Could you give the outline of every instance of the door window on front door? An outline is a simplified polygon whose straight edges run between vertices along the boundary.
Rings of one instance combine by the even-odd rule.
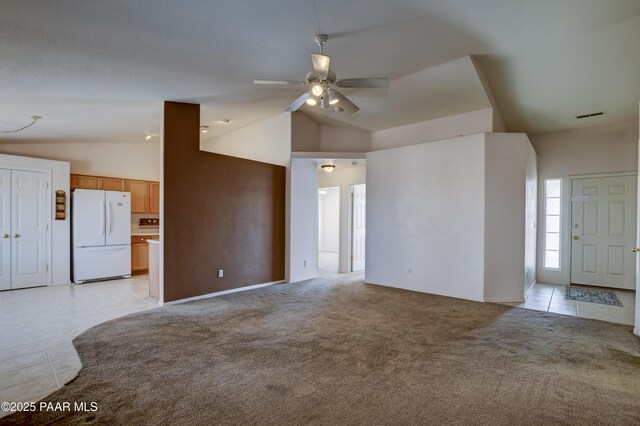
[[[6,290],[47,285],[47,236],[48,230],[47,209],[47,173],[20,170],[0,169],[0,290]]]
[[[636,230],[636,219],[637,177],[635,175],[623,176],[572,179],[571,283],[626,289],[635,289],[635,256],[631,249],[635,246]]]

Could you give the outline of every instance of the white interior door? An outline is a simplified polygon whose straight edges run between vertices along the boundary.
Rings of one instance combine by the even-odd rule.
[[[39,286],[47,285],[47,213],[47,181],[45,173],[14,170],[10,173],[12,177],[11,214],[11,272],[11,289]]]
[[[351,247],[352,271],[359,271],[365,269],[365,248],[366,226],[366,184],[352,185],[352,242]]]
[[[0,290],[7,290],[11,289],[11,240],[10,236],[11,232],[11,171],[7,169],[0,169]]]
[[[631,250],[635,245],[636,236],[637,188],[637,176],[610,177],[572,179],[572,239],[571,262],[571,283],[627,289],[635,289],[635,256]]]
[[[131,221],[130,192],[106,191],[106,245],[126,245],[131,243]]]

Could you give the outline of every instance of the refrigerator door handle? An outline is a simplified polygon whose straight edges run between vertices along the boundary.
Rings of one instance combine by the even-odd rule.
[[[105,203],[103,200],[101,203],[100,201],[101,209],[101,234],[104,235],[105,235],[106,224],[105,219]]]
[[[121,250],[126,249],[127,245],[118,245],[116,246],[105,246],[85,247],[79,247],[81,248],[85,251],[100,251],[117,250]]]
[[[106,235],[111,235],[112,229],[113,220],[112,219],[112,205],[111,201],[109,201],[107,211],[107,218],[108,234]]]

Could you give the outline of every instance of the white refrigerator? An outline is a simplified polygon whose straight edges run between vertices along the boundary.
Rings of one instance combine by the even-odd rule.
[[[94,281],[127,277],[131,277],[131,197],[130,192],[76,189],[72,194],[72,248],[73,252],[72,261],[73,281],[78,284]]]

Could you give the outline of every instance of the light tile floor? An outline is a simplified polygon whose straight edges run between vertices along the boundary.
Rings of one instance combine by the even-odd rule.
[[[612,306],[593,303],[570,300],[565,300],[565,286],[537,283],[529,290],[524,303],[507,303],[507,305],[528,309],[551,312],[561,314],[601,320],[630,325],[634,325],[635,311],[635,293],[631,291],[614,290],[623,307]]]
[[[126,279],[86,284],[55,286],[0,292],[0,378],[0,401],[36,401],[53,392],[75,377],[81,366],[80,360],[71,340],[86,330],[100,323],[132,313],[156,307],[158,302],[148,296],[148,275],[141,275]],[[0,417],[9,413],[0,412]]]

